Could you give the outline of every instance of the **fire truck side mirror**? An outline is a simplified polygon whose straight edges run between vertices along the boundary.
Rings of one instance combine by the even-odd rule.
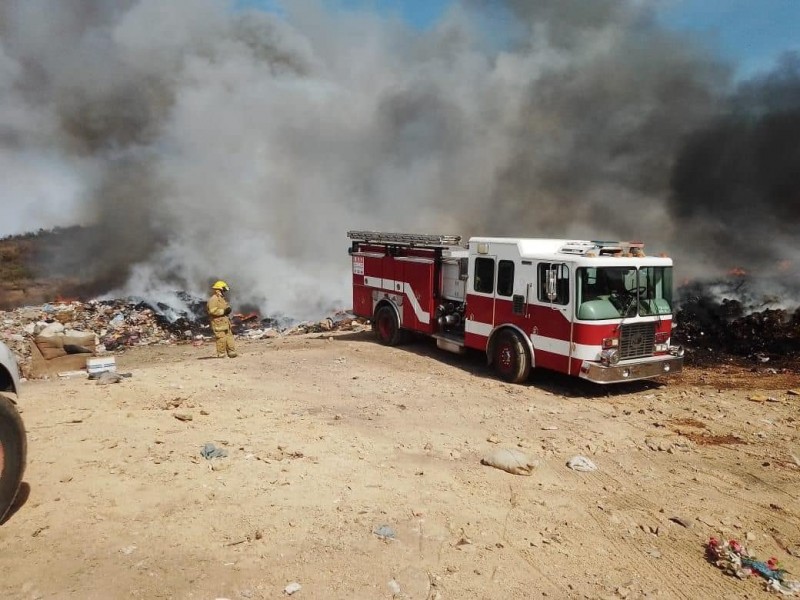
[[[549,269],[547,272],[547,296],[551,303],[555,300],[557,296],[556,277],[556,269]]]

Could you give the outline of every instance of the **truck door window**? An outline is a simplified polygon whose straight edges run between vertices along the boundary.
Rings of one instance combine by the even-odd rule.
[[[507,260],[500,260],[498,266],[498,272],[497,291],[498,295],[506,296],[510,296],[513,294],[514,282],[514,262]]]
[[[540,263],[538,266],[538,300],[541,302],[562,305],[568,304],[569,298],[569,270],[566,264],[550,263]],[[548,281],[554,277],[555,279],[555,297],[551,299],[548,293]]]
[[[474,291],[481,293],[493,293],[494,289],[494,278],[495,262],[493,258],[486,258],[480,257],[475,259],[474,276]]]

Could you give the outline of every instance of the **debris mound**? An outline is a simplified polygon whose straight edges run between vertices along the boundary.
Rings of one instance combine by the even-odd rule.
[[[736,294],[734,288],[728,293],[714,293],[711,286],[696,283],[682,288],[682,303],[676,314],[676,328],[672,339],[686,347],[686,363],[700,366],[724,362],[730,357],[746,359],[757,365],[767,363],[776,368],[797,365],[796,359],[800,356],[800,309],[767,308],[752,311],[750,303],[738,298],[724,297]],[[762,300],[762,306],[770,303],[772,299]]]
[[[78,331],[93,338],[93,351],[100,355],[111,352],[121,352],[130,347],[145,345],[191,343],[200,344],[214,339],[206,314],[206,301],[180,292],[177,296],[184,307],[179,309],[160,302],[150,303],[138,298],[82,301],[67,300],[19,308],[9,311],[0,311],[0,338],[14,351],[24,377],[30,376],[31,351],[29,342],[55,328]],[[365,320],[357,318],[348,311],[338,311],[318,321],[301,322],[285,317],[262,317],[256,310],[246,314],[236,313],[230,315],[234,334],[237,338],[262,339],[285,335],[354,330],[360,329],[366,324]]]

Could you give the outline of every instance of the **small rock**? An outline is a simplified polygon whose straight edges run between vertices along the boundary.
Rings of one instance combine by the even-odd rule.
[[[181,421],[191,421],[193,420],[193,416],[191,414],[185,413],[174,413],[173,416],[177,419]]]
[[[568,461],[567,465],[569,468],[577,471],[586,472],[596,471],[597,467],[591,460],[583,456],[575,456]]]
[[[399,595],[401,592],[401,587],[399,583],[395,580],[393,579],[387,583],[389,589],[391,593],[395,596]]]
[[[749,541],[754,541],[756,538],[757,537],[755,533],[751,532],[747,532],[745,538]]]
[[[288,595],[292,595],[297,592],[300,591],[302,586],[297,582],[293,582],[289,584],[284,588],[284,593]]]
[[[493,434],[486,438],[487,442],[495,444],[499,444],[500,443],[500,439],[494,434]]]
[[[382,525],[373,530],[374,534],[381,539],[386,540],[391,540],[396,539],[396,532],[391,526],[387,525]]]

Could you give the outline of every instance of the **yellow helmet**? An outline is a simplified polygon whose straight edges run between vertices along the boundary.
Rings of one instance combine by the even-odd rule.
[[[211,287],[216,290],[220,290],[229,291],[230,289],[227,283],[221,280],[217,280]]]

